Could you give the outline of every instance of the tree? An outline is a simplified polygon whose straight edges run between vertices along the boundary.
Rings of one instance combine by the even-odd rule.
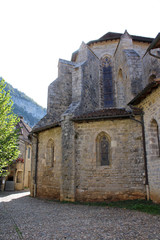
[[[17,159],[19,154],[18,143],[18,135],[19,130],[15,127],[19,121],[19,120],[18,116],[13,113],[13,107],[12,109],[13,103],[9,91],[6,92],[5,89],[6,85],[3,79],[1,79],[0,82],[0,176],[4,176],[7,175],[7,168],[13,161]]]

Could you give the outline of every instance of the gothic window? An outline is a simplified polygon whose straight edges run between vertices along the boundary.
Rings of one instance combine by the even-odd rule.
[[[108,57],[104,57],[106,58],[103,58],[102,62],[103,74],[103,89],[104,103],[104,107],[113,107],[113,93],[112,76],[112,69],[110,59]]]
[[[54,143],[52,139],[49,139],[47,146],[47,147],[46,151],[47,149],[46,156],[46,165],[52,167],[54,166]]]
[[[103,132],[101,133],[97,136],[96,145],[97,163],[97,165],[100,166],[109,166],[110,164],[110,141],[108,135],[105,133]]]
[[[150,151],[151,155],[153,158],[159,156],[160,156],[160,145],[159,132],[159,128],[156,120],[154,118],[151,122],[150,127],[150,133],[149,131],[150,135],[149,133],[150,137],[149,141],[150,147]]]

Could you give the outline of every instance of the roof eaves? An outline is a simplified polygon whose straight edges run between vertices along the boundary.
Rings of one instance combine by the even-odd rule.
[[[89,121],[105,120],[116,119],[127,118],[131,118],[129,117],[133,114],[129,114],[125,115],[119,115],[105,116],[99,116],[89,117],[75,118],[76,117],[72,118],[72,121],[76,122]]]
[[[146,51],[143,57],[151,50],[157,48],[159,48],[160,46],[160,34],[159,32],[155,39],[154,38],[152,42]]]
[[[138,93],[136,97],[131,100],[128,104],[129,105],[136,105],[140,103],[144,98],[147,98],[145,97],[153,91],[153,90],[159,86],[160,86],[160,80],[156,79],[158,80],[155,80],[150,83],[139,93]]]
[[[48,125],[36,128],[31,131],[31,133],[38,133],[49,129],[61,126],[60,122],[55,122],[55,123]]]

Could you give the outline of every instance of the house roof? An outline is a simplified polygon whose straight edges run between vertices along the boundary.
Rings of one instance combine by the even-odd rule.
[[[160,86],[160,79],[156,79],[158,80],[155,80],[148,84],[137,96],[128,103],[128,105],[136,105],[138,104],[150,94],[153,92],[151,91],[153,91]]]
[[[31,133],[37,133],[51,128],[59,126],[60,122],[60,116],[55,114],[55,113],[53,114],[47,113],[33,128]]]
[[[109,32],[107,33],[98,39],[97,40],[93,40],[87,43],[89,45],[91,44],[105,41],[112,40],[120,39],[123,34],[121,33]],[[136,41],[145,42],[151,43],[153,40],[153,38],[143,37],[142,36],[130,35],[132,39],[132,40]]]
[[[110,109],[103,109],[90,112],[85,113],[80,115],[78,115],[72,118],[73,121],[78,121],[93,120],[106,119],[123,118],[127,118],[131,116],[134,112],[134,115],[138,115],[142,112],[138,110],[133,110],[128,111],[124,109],[112,108],[108,108]]]
[[[29,143],[29,138],[28,140],[29,133],[30,133],[32,129],[29,125],[24,122],[23,117],[20,117],[20,120],[16,127],[16,128],[20,130],[20,138],[24,141],[28,141]]]
[[[38,133],[46,130],[60,126],[60,120],[59,122],[55,121],[54,121],[50,124],[38,127],[34,129],[33,129],[31,133]]]

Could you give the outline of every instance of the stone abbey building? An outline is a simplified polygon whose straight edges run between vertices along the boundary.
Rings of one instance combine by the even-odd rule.
[[[160,114],[160,65],[158,44],[159,38],[155,39],[129,35],[127,31],[123,34],[109,32],[97,40],[91,41],[87,44],[83,42],[78,51],[74,52],[70,61],[60,59],[58,66],[58,78],[50,84],[48,91],[48,98],[47,115],[32,129],[32,172],[31,195],[46,198],[71,201],[100,201],[147,198],[160,203],[160,144],[159,140]],[[156,57],[150,55],[151,51]]]

